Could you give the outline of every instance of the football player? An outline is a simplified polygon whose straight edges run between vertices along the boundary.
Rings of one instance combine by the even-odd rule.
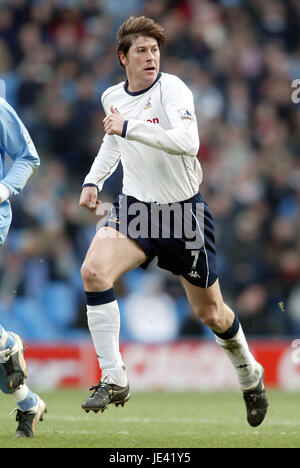
[[[119,350],[119,334],[120,320],[118,303],[114,293],[114,284],[120,275],[139,266],[146,267],[157,256],[159,267],[166,269],[179,276],[191,305],[202,322],[214,332],[217,342],[225,351],[235,367],[246,405],[248,423],[253,426],[259,425],[264,419],[268,404],[264,387],[264,372],[262,367],[254,358],[249,349],[237,315],[224,303],[218,281],[213,219],[206,202],[198,191],[202,180],[202,170],[198,159],[199,139],[192,92],[180,78],[160,71],[160,51],[166,40],[162,27],[151,19],[143,17],[131,17],[121,25],[117,35],[117,50],[120,63],[126,73],[127,80],[109,88],[102,94],[102,105],[106,114],[104,121],[105,137],[91,168],[84,181],[79,204],[92,212],[99,206],[98,195],[105,181],[113,172],[121,160],[124,172],[122,194],[114,201],[114,207],[94,236],[81,269],[82,278],[86,293],[88,325],[102,372],[101,381],[92,388],[93,394],[81,404],[84,410],[102,411],[110,404],[123,405],[130,397],[126,368]],[[169,223],[160,223],[159,217],[152,215],[158,210],[170,214]],[[144,229],[137,233],[137,219]],[[193,243],[189,243],[191,231],[196,239]],[[184,226],[184,231],[180,236],[178,226]]]
[[[20,193],[40,163],[38,154],[27,130],[15,111],[4,98],[0,96],[0,153],[1,157],[0,164],[0,245],[3,245],[8,233],[12,218],[12,212],[9,198]],[[44,401],[23,382],[27,375],[27,368],[24,356],[24,345],[21,337],[12,331],[8,331],[0,324],[0,388],[4,393],[12,395],[16,402],[17,406],[16,418],[18,425],[15,435],[17,437],[33,437],[38,421],[42,420],[47,408]],[[13,162],[9,170],[5,174],[4,162],[6,153],[11,158]]]

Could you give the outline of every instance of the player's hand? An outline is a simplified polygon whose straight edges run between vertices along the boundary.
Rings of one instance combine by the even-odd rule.
[[[79,205],[85,208],[91,212],[94,212],[99,204],[102,203],[98,199],[98,191],[97,187],[87,186],[82,189],[80,198]]]
[[[108,116],[103,119],[104,126],[105,132],[109,135],[113,135],[115,134],[121,136],[123,131],[123,127],[125,119],[122,116],[114,107],[115,106],[111,106],[110,109],[112,113]]]

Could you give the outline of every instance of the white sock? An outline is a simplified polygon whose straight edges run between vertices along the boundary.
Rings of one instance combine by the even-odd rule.
[[[236,370],[239,382],[242,390],[246,390],[253,387],[258,384],[259,379],[261,375],[261,367],[250,352],[244,333],[240,324],[238,331],[231,339],[223,339],[215,335],[217,343],[222,347],[234,366]]]
[[[120,315],[117,300],[108,303],[97,305],[87,305],[87,310],[88,324],[89,328],[97,355],[100,367],[102,371],[102,378],[108,377],[109,382],[122,386],[127,386],[127,381],[126,368],[122,359],[119,347]]]
[[[12,394],[19,408],[23,411],[35,411],[37,410],[38,398],[36,394],[34,394],[26,384],[21,384]]]

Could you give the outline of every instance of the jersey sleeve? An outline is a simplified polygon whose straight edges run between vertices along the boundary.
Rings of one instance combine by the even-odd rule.
[[[125,129],[122,136],[129,140],[134,140],[155,148],[160,149],[170,154],[181,155],[195,157],[199,149],[199,138],[197,122],[195,114],[193,95],[187,86],[181,80],[177,79],[169,83],[162,84],[161,103],[170,123],[171,129],[167,130],[163,129],[160,125],[133,119],[125,121]]]
[[[116,139],[113,135],[109,135],[105,134],[104,138],[98,153],[94,160],[90,170],[85,179],[83,185],[89,184],[93,184],[97,186],[99,190],[102,190],[104,182],[111,176],[118,166],[120,159],[120,153],[118,145]]]
[[[0,181],[3,184],[9,189],[10,195],[15,195],[21,192],[28,180],[39,165],[40,163],[39,156],[28,132],[26,128],[12,107],[3,99],[1,99],[0,106],[0,144],[2,152],[6,152],[13,162],[10,168],[4,177]]]

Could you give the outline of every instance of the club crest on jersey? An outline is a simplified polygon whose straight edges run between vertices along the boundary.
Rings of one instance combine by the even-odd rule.
[[[189,124],[194,120],[194,111],[190,110],[186,108],[181,108],[183,109],[179,109],[178,112],[182,120],[183,120]]]
[[[109,217],[108,221],[115,223],[120,224],[120,221],[118,217],[114,216],[113,217]]]
[[[152,107],[151,100],[151,96],[150,96],[144,108],[144,110],[148,109]]]

